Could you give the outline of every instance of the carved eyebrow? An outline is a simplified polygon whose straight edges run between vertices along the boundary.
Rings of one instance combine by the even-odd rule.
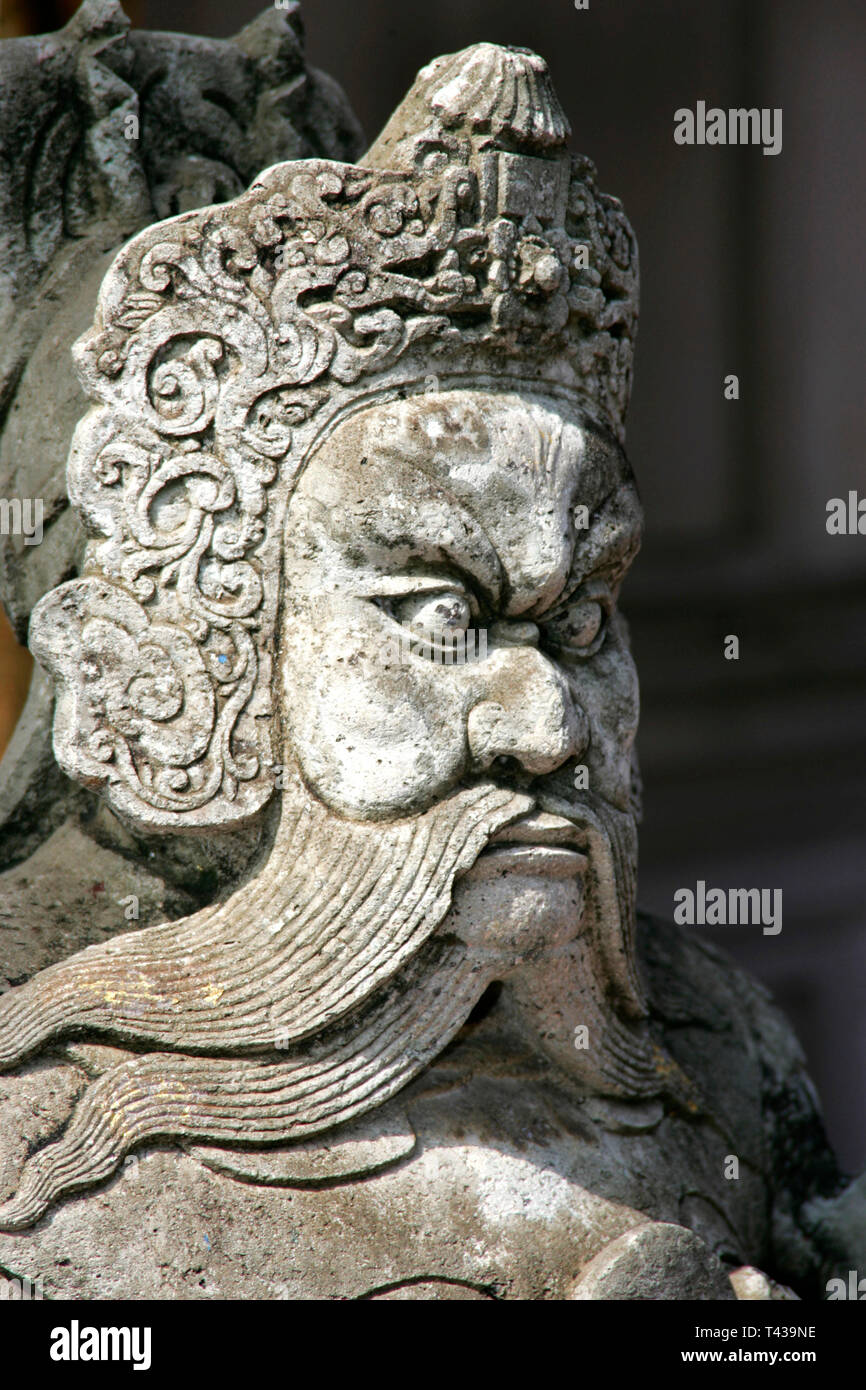
[[[576,546],[572,573],[577,572],[578,564],[584,581],[604,570],[623,571],[617,577],[621,580],[625,571],[639,549],[642,535],[642,523],[638,517],[621,518],[615,526],[614,530],[601,544],[596,552],[583,558]]]
[[[620,489],[616,489],[602,500],[591,517],[589,529],[578,534],[580,538],[576,543],[569,574],[558,596],[541,611],[536,611],[535,616],[550,613],[568,603],[575,592],[591,579],[609,572],[611,579],[611,588],[617,590],[639,548],[642,531],[642,519],[639,513],[620,517],[613,523],[613,529],[600,540],[595,540],[605,523],[604,511],[613,504]]]
[[[480,527],[473,528],[475,545],[471,548],[461,545],[458,539],[446,540],[423,530],[423,521],[419,518],[407,532],[406,539],[410,545],[416,536],[421,543],[414,546],[419,554],[407,563],[432,566],[449,561],[454,569],[470,577],[483,595],[494,606],[499,602],[502,588],[502,566],[495,549]],[[405,586],[407,572],[404,566],[402,574],[382,577],[377,583],[378,592],[401,593],[400,583]],[[411,578],[416,581],[428,580],[433,584],[436,580],[432,573],[426,575],[420,571],[411,573]]]
[[[483,595],[494,605],[498,604],[503,586],[504,568],[495,546],[480,523],[460,499],[423,469],[405,458],[402,462],[407,473],[418,473],[428,487],[432,484],[435,489],[433,498],[420,497],[405,518],[400,542],[411,546],[420,554],[407,563],[441,564],[446,557],[456,568],[473,579]],[[432,525],[425,521],[424,509],[425,501],[440,505],[445,504],[458,522],[447,537],[443,535],[434,518]],[[399,576],[382,576],[382,584],[387,586],[388,592],[401,592],[393,587]],[[377,585],[377,592],[384,593],[386,588]],[[420,580],[423,576],[418,572],[413,577]]]

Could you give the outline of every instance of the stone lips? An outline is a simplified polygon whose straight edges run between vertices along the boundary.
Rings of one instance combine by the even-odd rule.
[[[95,406],[76,429],[68,465],[69,494],[91,536],[82,577],[45,597],[32,617],[31,646],[59,682],[54,751],[69,775],[101,786],[112,808],[141,829],[203,829],[242,823],[261,810],[273,793],[270,684],[279,594],[282,522],[289,492],[310,449],[344,413],[392,392],[420,390],[428,376],[524,382],[578,399],[588,414],[622,439],[637,315],[636,246],[617,202],[596,192],[591,164],[566,153],[567,129],[542,60],[519,51],[481,45],[426,68],[362,166],[315,159],[274,166],[236,201],[172,219],[139,233],[120,253],[102,285],[95,327],[75,345],[78,373]],[[134,669],[135,678],[109,698],[96,645],[116,674]],[[489,99],[479,114],[469,99],[486,73]],[[203,671],[213,699],[191,694]],[[376,163],[389,154],[409,167],[381,170]],[[62,624],[66,635],[62,652],[51,632]]]

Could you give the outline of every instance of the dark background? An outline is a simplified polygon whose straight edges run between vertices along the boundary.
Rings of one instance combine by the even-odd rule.
[[[768,985],[795,1023],[821,1093],[831,1137],[851,1170],[866,1162],[866,1008],[866,536],[827,536],[826,501],[866,487],[864,460],[864,130],[866,126],[866,7],[861,0],[594,0],[579,12],[571,0],[436,0],[305,0],[309,59],[341,81],[371,141],[424,62],[482,39],[531,47],[546,57],[573,130],[573,147],[595,159],[603,188],[620,196],[637,232],[641,250],[642,310],[628,446],[648,515],[644,551],[624,596],[644,691],[640,751],[646,790],[639,893],[643,905],[670,916],[677,887],[709,886],[783,889],[783,932],[765,937],[759,927],[705,929]],[[783,150],[771,158],[757,148],[679,147],[673,141],[673,111],[703,99],[709,105],[783,108]],[[127,9],[136,25],[228,37],[259,13],[261,1],[137,0]],[[6,2],[7,33],[57,28],[73,7]],[[740,401],[725,401],[722,382],[729,372],[740,376]],[[725,635],[740,636],[740,660],[723,659]]]

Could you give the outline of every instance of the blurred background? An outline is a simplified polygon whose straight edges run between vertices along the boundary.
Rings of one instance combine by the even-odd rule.
[[[782,889],[783,930],[765,937],[759,927],[695,928],[718,941],[770,988],[796,1027],[823,1100],[829,1131],[844,1164],[854,1171],[866,1162],[866,806],[866,536],[828,536],[827,501],[856,489],[866,499],[864,144],[866,125],[866,8],[857,0],[599,0],[580,11],[568,0],[441,0],[426,6],[390,0],[305,0],[308,57],[342,84],[371,141],[425,61],[480,40],[527,46],[546,57],[573,130],[573,147],[595,159],[602,188],[620,197],[639,235],[643,298],[628,446],[648,515],[645,548],[624,594],[644,694],[640,746],[645,792],[639,899],[644,907],[671,917],[676,888],[707,886]],[[774,158],[755,147],[679,147],[673,142],[674,110],[702,101],[715,106],[783,108],[783,150]],[[261,0],[137,0],[125,6],[135,25],[228,37],[260,12]],[[0,629],[0,747],[17,714],[29,677],[26,654]],[[3,0],[3,33],[37,33],[62,26],[76,6]],[[740,660],[724,660],[724,638],[740,637]],[[724,377],[739,376],[740,399],[725,400]]]

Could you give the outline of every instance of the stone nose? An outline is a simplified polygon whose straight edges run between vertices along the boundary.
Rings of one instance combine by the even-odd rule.
[[[485,695],[468,715],[467,730],[470,753],[476,769],[487,769],[496,757],[513,757],[530,774],[539,775],[552,772],[570,758],[580,757],[589,743],[587,717],[575,703],[566,680],[551,662],[533,647],[508,645],[493,652],[489,658],[490,674]]]

